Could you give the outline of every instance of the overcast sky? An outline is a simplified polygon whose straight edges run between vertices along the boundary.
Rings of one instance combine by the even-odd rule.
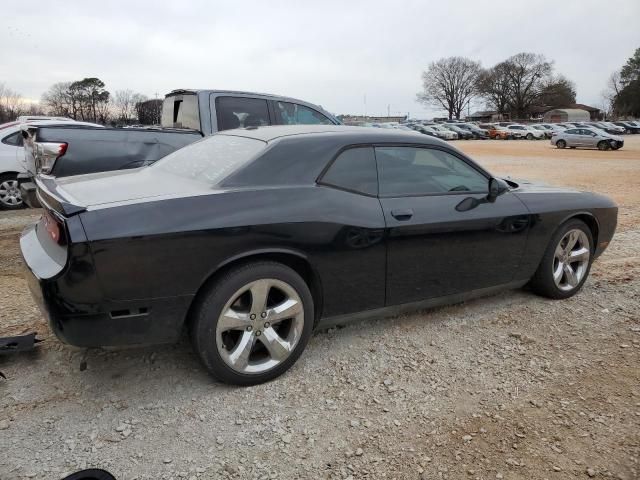
[[[25,8],[15,5],[4,9],[0,26],[0,82],[31,99],[38,99],[52,83],[96,76],[103,80],[110,91],[129,88],[153,97],[177,88],[204,88],[246,90],[288,95],[316,103],[335,113],[364,113],[374,114],[399,113],[420,117],[433,116],[437,111],[414,101],[421,86],[421,73],[430,62],[446,56],[467,56],[489,67],[513,54],[524,51],[539,53],[554,61],[555,69],[576,83],[578,102],[602,107],[601,94],[612,71],[622,66],[640,44],[640,0],[617,0],[445,1],[370,0],[366,1],[179,1],[68,1],[31,1]]]

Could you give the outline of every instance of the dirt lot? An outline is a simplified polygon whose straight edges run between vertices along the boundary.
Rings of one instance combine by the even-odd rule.
[[[89,466],[108,468],[121,479],[271,478],[522,479],[611,478],[631,480],[640,477],[640,136],[628,136],[622,152],[553,150],[546,141],[480,141],[455,143],[495,173],[594,190],[612,196],[620,205],[620,227],[609,249],[596,263],[582,293],[566,301],[551,301],[520,291],[394,319],[376,320],[316,334],[302,358],[288,374],[269,384],[251,388],[232,388],[211,382],[184,340],[179,345],[117,351],[84,351],[61,345],[51,334],[32,303],[19,272],[18,232],[36,217],[33,212],[0,213],[0,334],[36,330],[46,341],[36,353],[0,358],[0,368],[9,379],[0,383],[0,479],[28,478],[57,479],[65,472]],[[88,369],[79,369],[84,357]]]

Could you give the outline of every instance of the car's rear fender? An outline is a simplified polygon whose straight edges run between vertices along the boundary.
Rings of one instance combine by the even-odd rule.
[[[313,266],[307,255],[300,251],[289,248],[268,248],[252,250],[240,253],[226,259],[212,269],[203,281],[189,308],[187,316],[187,322],[192,318],[191,314],[199,299],[217,279],[233,268],[249,263],[268,260],[281,263],[291,268],[300,275],[308,286],[314,299],[315,315],[315,323],[322,317],[323,293],[321,279],[317,270]]]

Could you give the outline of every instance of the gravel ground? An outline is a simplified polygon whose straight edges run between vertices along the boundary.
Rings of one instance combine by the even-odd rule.
[[[566,301],[548,301],[524,291],[513,291],[459,305],[388,319],[380,319],[317,333],[292,371],[270,384],[240,389],[214,383],[202,369],[185,339],[175,345],[139,349],[85,351],[60,344],[51,334],[31,300],[21,276],[17,237],[23,226],[35,220],[37,213],[27,211],[0,213],[0,334],[11,334],[35,330],[47,341],[34,352],[0,358],[0,368],[9,379],[0,383],[0,479],[60,479],[64,473],[87,467],[103,467],[123,479],[296,478],[495,479],[640,478],[640,150],[640,137],[626,137],[625,149],[619,152],[557,151],[544,142],[460,142],[456,144],[496,173],[591,189],[612,195],[621,205],[619,230],[609,249],[596,263],[582,293]]]

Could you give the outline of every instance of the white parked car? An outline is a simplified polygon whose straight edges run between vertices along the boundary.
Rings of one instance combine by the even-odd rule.
[[[97,126],[102,126],[84,122],[78,122],[68,119],[62,118],[53,120],[39,120],[23,122],[19,120],[2,124],[0,124],[0,209],[10,210],[22,208],[23,204],[19,189],[17,178],[18,174],[26,172],[24,165],[24,159],[23,138],[21,132],[21,126],[25,123],[36,125],[60,125],[77,124]],[[19,117],[26,119],[35,117]]]
[[[438,136],[443,139],[448,140],[454,140],[458,139],[458,135],[457,133],[446,128],[440,125],[434,125],[428,125],[428,127],[437,132]]]
[[[525,138],[529,140],[537,139],[541,139],[545,138],[545,134],[543,131],[537,130],[530,126],[524,125],[514,124],[506,127],[508,131],[512,133],[513,138]]]

